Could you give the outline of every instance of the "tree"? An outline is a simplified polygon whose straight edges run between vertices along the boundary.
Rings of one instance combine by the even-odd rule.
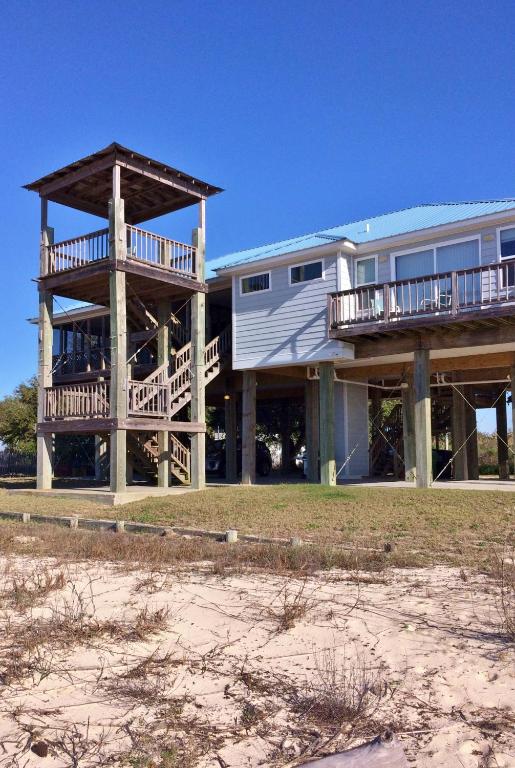
[[[26,382],[22,383],[14,390],[13,394],[5,397],[0,401],[0,439],[9,449],[24,452],[34,452],[36,448],[37,398],[37,378],[34,376]]]

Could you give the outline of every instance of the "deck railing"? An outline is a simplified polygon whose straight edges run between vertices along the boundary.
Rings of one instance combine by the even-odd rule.
[[[126,230],[126,257],[157,266],[191,278],[196,278],[196,248],[192,245],[179,242],[127,225]],[[54,274],[88,265],[101,260],[108,259],[110,255],[109,238],[109,229],[105,229],[47,246],[46,274]]]
[[[94,418],[104,418],[109,417],[109,382],[101,382],[82,384],[62,385],[51,387],[45,389],[45,419]]]
[[[107,228],[80,237],[49,245],[47,249],[47,274],[52,274],[84,266],[90,263],[109,258],[109,232]]]
[[[359,287],[329,294],[328,299],[329,330],[334,330],[365,323],[387,323],[419,316],[454,316],[472,309],[480,309],[507,303],[515,303],[515,258],[492,264],[381,284]]]
[[[194,246],[165,238],[127,224],[127,255],[130,257],[192,277],[196,277],[196,250]]]

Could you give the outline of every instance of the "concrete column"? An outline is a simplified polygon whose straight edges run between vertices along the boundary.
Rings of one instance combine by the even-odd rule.
[[[307,465],[307,480],[311,483],[318,483],[320,479],[319,470],[319,446],[320,442],[319,437],[320,430],[319,423],[319,381],[315,380],[307,380],[305,386],[305,427],[306,443]]]
[[[504,393],[496,403],[496,420],[497,442],[499,477],[500,480],[509,480],[509,473],[508,452],[507,441],[508,443],[507,425],[506,398]]]
[[[158,330],[157,335],[157,366],[159,367],[170,362],[170,333],[169,322],[171,311],[171,304],[168,299],[158,300],[157,309]],[[170,483],[170,436],[167,430],[157,432],[158,448],[158,487],[167,488]]]
[[[324,362],[319,364],[320,390],[319,394],[320,406],[320,482],[324,485],[336,485],[336,471],[334,425],[334,364],[330,362]]]
[[[416,485],[420,488],[429,488],[432,481],[432,450],[431,417],[430,374],[430,365],[429,350],[415,350],[414,357],[414,397],[415,433]]]
[[[205,294],[200,292],[194,292],[191,298],[191,332],[192,354],[191,367],[192,374],[191,389],[191,420],[205,425]],[[206,441],[205,432],[193,434],[191,438],[191,486],[199,490],[205,488],[205,447]],[[199,281],[204,281],[205,243],[205,201],[200,201],[199,206],[199,226],[193,232],[192,238],[196,251],[196,270]]]
[[[406,383],[402,385],[401,393],[402,403],[403,440],[405,479],[411,482],[416,481],[416,446],[415,423],[415,405],[413,376],[409,375]]]
[[[467,400],[465,414],[466,436],[471,435],[466,445],[467,461],[468,479],[473,480],[479,479],[478,448],[477,421],[475,395],[474,388],[470,386],[465,388],[465,396]]]
[[[37,419],[38,423],[43,423],[45,414],[45,387],[52,387],[53,305],[53,297],[51,292],[39,290],[38,356],[38,400]],[[37,489],[50,489],[52,485],[52,461],[53,439],[52,434],[38,434],[36,439],[37,447]],[[48,204],[46,199],[42,197],[41,202],[40,264],[40,274],[45,275],[48,271],[48,247],[53,241],[53,230],[48,227]]]
[[[237,482],[237,392],[231,392],[225,400],[225,447],[226,479],[227,482]]]
[[[127,329],[126,306],[126,278],[125,273],[116,269],[117,262],[126,259],[126,231],[124,213],[124,202],[120,196],[120,168],[116,165],[113,170],[113,197],[109,204],[109,223],[110,255],[115,267],[109,276],[110,300],[111,366],[110,401],[110,415],[112,419],[125,420],[127,416]],[[127,465],[126,429],[112,429],[110,441],[110,487],[113,492],[122,492],[126,490]]]
[[[452,448],[454,456],[454,480],[469,480],[467,456],[468,457],[466,445],[464,446],[467,436],[467,416],[466,418],[467,405],[464,399],[464,387],[453,386],[452,391]],[[454,381],[459,381],[459,375],[454,373]]]
[[[242,475],[241,480],[242,484],[254,484],[256,479],[256,375],[255,371],[243,371],[242,414],[242,429],[241,433],[242,445]]]

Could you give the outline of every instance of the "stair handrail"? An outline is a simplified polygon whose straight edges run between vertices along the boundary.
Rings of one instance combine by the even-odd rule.
[[[170,456],[171,460],[180,466],[189,479],[190,475],[190,464],[191,452],[185,445],[172,434],[170,434]]]

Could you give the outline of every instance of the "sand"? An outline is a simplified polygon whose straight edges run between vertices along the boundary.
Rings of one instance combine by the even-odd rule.
[[[500,635],[495,586],[482,576],[446,567],[389,571],[385,574],[361,574],[332,571],[301,580],[257,573],[215,574],[210,563],[156,572],[123,569],[106,563],[59,565],[56,561],[14,557],[0,560],[4,593],[0,601],[0,766],[64,766],[129,765],[135,768],[288,766],[359,744],[390,726],[401,741],[409,762],[419,768],[479,768],[515,766],[515,682],[514,649]],[[65,582],[27,607],[13,603],[11,585],[23,574],[63,573]],[[47,627],[50,619],[52,630],[21,650],[19,658],[6,676],[9,653],[25,639],[29,628]],[[49,746],[49,754],[42,759],[29,748],[40,741]],[[346,713],[342,702],[357,708],[357,692],[364,698],[361,712]]]

